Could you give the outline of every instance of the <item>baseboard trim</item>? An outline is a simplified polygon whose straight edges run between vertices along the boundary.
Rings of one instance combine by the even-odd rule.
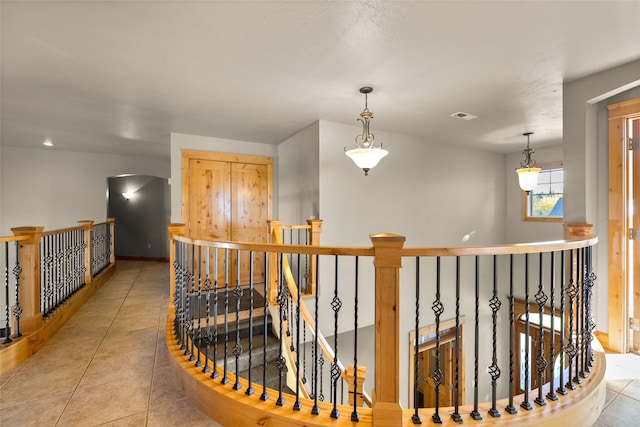
[[[142,261],[159,262],[169,262],[169,258],[155,257],[132,256],[116,256],[116,260]]]

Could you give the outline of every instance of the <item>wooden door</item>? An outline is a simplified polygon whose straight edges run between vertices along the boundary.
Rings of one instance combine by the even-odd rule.
[[[188,224],[189,236],[193,238],[211,240],[229,240],[231,235],[231,216],[230,163],[225,162],[197,159],[191,159],[189,163],[189,172],[190,182],[188,195],[189,199],[189,213]]]
[[[268,158],[203,152],[183,151],[183,218],[187,218],[187,232],[189,237],[206,240],[224,240],[240,242],[261,243],[267,242],[268,234],[267,222],[271,214],[272,159]],[[249,283],[251,265],[249,252],[242,252],[239,268],[237,260],[237,251],[219,249],[216,263],[215,250],[210,250],[209,265],[212,276],[217,265],[217,278],[219,285],[233,287],[238,283],[245,285]],[[254,283],[261,283],[264,279],[264,253],[255,253],[253,259]]]
[[[443,381],[439,388],[438,399],[439,407],[448,407],[454,405],[455,397],[455,336],[451,337],[444,337],[440,345],[439,357],[440,361],[440,369],[443,375]],[[434,407],[436,398],[435,385],[432,375],[437,366],[436,349],[435,345],[419,352],[418,363],[418,376],[423,379],[419,385],[418,401],[417,402],[419,407]],[[464,376],[459,374],[459,388],[458,392],[459,402],[464,402],[464,387],[462,383]],[[459,369],[464,370],[464,366],[461,362]]]
[[[640,234],[640,117],[629,119],[629,131],[630,139],[634,141],[632,148],[629,152],[629,176],[628,181],[629,193],[627,202],[628,222],[633,231],[627,235],[628,247],[628,278],[629,282],[628,287],[633,297],[630,312],[633,324],[631,325],[630,350],[640,355]]]
[[[269,204],[268,174],[267,165],[246,163],[232,163],[231,168],[231,240],[238,242],[259,243],[267,243],[268,235],[267,221],[269,216],[268,208]],[[264,253],[255,253],[253,263],[254,279],[260,282],[264,281]],[[247,266],[241,269],[240,284],[249,284],[249,275],[250,253],[244,251],[241,255],[241,266]],[[234,267],[236,262],[234,253]]]

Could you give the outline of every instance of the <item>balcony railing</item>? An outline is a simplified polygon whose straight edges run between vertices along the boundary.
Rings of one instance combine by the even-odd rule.
[[[36,352],[62,325],[115,271],[115,259],[113,249],[113,235],[115,220],[109,218],[107,222],[96,224],[91,221],[79,221],[76,227],[44,232],[42,227],[18,227],[12,229],[14,236],[0,237],[0,267],[4,287],[0,301],[3,315],[0,354],[2,358],[0,373],[6,372],[23,362],[28,356]]]
[[[193,240],[183,235],[184,225],[170,225],[172,277],[167,339],[179,383],[205,413],[224,425],[363,425],[392,426],[428,423],[454,424],[463,422],[520,425],[592,425],[604,404],[604,358],[593,344],[592,294],[597,279],[592,269],[592,246],[598,241],[583,225],[567,228],[567,241],[478,247],[404,248],[405,237],[385,234],[371,236],[372,247],[330,247],[309,245],[309,240],[266,244]],[[313,278],[313,287],[299,286],[300,277]],[[271,222],[271,231],[281,236],[281,224]],[[273,352],[273,364],[266,363],[268,352]],[[364,380],[373,384],[369,394]]]

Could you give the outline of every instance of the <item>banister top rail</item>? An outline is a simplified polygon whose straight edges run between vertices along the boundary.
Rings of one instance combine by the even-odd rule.
[[[477,246],[430,247],[410,247],[402,249],[402,256],[454,256],[477,255],[505,255],[514,254],[543,253],[571,249],[576,249],[591,246],[597,243],[599,237],[591,235],[581,239],[559,240],[554,241],[510,244]]]
[[[374,249],[370,247],[323,246],[294,245],[265,243],[235,242],[220,240],[210,240],[192,239],[184,236],[174,235],[174,239],[181,242],[203,246],[216,247],[226,249],[246,250],[276,253],[298,253],[303,254],[326,255],[367,256],[374,256]]]
[[[459,256],[482,255],[504,255],[549,252],[572,249],[577,249],[595,245],[599,238],[594,235],[588,235],[583,238],[543,242],[474,246],[428,247],[404,247],[401,251],[403,256]],[[374,256],[374,247],[352,246],[315,246],[266,243],[235,242],[220,240],[212,240],[192,239],[185,236],[175,235],[174,239],[181,242],[194,244],[202,246],[212,246],[229,249],[260,251],[278,253],[292,253],[324,255],[370,256]]]
[[[28,240],[30,236],[23,235],[20,235],[16,236],[0,236],[0,243],[10,242],[14,242]]]
[[[71,227],[60,229],[48,231],[44,231],[42,234],[43,237],[55,235],[64,233],[84,228],[80,226],[74,226],[76,227]]]

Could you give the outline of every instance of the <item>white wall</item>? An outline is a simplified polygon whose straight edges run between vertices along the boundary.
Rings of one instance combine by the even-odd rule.
[[[107,210],[107,178],[123,174],[142,174],[168,178],[170,165],[169,159],[157,157],[129,156],[63,151],[53,147],[49,149],[34,149],[2,146],[1,177],[3,202],[1,211],[2,223],[1,235],[11,235],[10,229],[19,226],[44,226],[46,230],[50,230],[75,226],[75,221],[87,219],[99,222],[106,220]]]
[[[506,239],[504,243],[522,243],[529,242],[558,240],[563,239],[563,229],[562,222],[534,222],[522,220],[521,205],[521,192],[515,170],[519,165],[522,158],[522,152],[507,154],[506,161],[506,173],[505,177],[506,185]],[[538,164],[556,161],[561,161],[563,153],[561,144],[556,146],[536,149],[533,157]]]
[[[277,217],[278,184],[277,150],[277,146],[273,145],[211,137],[175,133],[171,133],[170,139],[171,143],[171,223],[179,223],[183,222],[181,209],[182,195],[182,182],[181,178],[182,156],[182,150],[188,150],[205,151],[269,157],[274,158],[274,167],[273,174],[274,180],[273,197],[274,217]]]
[[[358,127],[320,121],[320,217],[323,221],[322,243],[328,245],[371,246],[369,235],[373,233],[388,232],[407,236],[405,247],[427,246],[483,245],[505,242],[505,155],[436,144],[413,137],[380,131],[376,131],[376,140],[381,141],[390,152],[366,177],[344,153],[344,149],[362,129]],[[359,325],[365,327],[374,323],[373,267],[370,259],[360,259]],[[401,292],[400,311],[415,307],[414,275],[411,260],[405,260],[406,265],[401,272]],[[400,356],[403,372],[407,371],[410,350],[408,343],[409,331],[414,328],[414,316],[402,315],[400,330]],[[454,314],[455,300],[450,280],[442,293],[447,309],[442,319],[451,318]],[[350,307],[354,298],[353,283],[341,283],[339,296],[345,307]],[[319,289],[320,307],[329,307],[334,289]],[[408,376],[400,375],[401,404],[408,404]],[[320,275],[325,276],[332,274],[334,261],[325,256],[321,261]],[[353,277],[354,265],[340,265],[340,277]],[[433,298],[434,287],[432,282],[423,284],[426,298]],[[467,328],[464,341],[471,346],[473,329]],[[468,313],[473,300],[465,297],[463,309]],[[427,306],[423,319],[433,319],[433,315]],[[340,324],[340,331],[352,329],[350,324]],[[467,390],[471,387],[472,375],[467,374]],[[473,235],[469,241],[463,242],[463,237],[468,234]],[[424,320],[423,326],[431,324],[433,320]]]
[[[279,198],[276,202],[279,206],[279,219],[286,224],[305,224],[307,219],[319,216],[319,122],[315,122],[290,138],[278,145],[279,187]]]
[[[361,128],[324,121],[320,121],[320,216],[323,220],[323,243],[339,245],[370,245],[369,233],[390,232],[405,235],[409,246],[461,245],[463,236],[475,230],[474,237],[465,244],[482,244],[503,243],[505,238],[505,186],[504,179],[505,159],[504,155],[433,143],[405,135],[376,131],[376,141],[381,141],[390,153],[366,177],[344,153],[344,146],[351,144],[355,135],[361,132]]]
[[[593,231],[600,239],[594,251],[594,270],[598,278],[594,290],[596,327],[598,331],[608,332],[608,133],[608,115],[605,111],[607,104],[640,97],[640,59],[630,63],[564,84],[563,89],[563,154],[565,174],[565,192],[564,209],[566,222],[587,222],[594,225]]]

